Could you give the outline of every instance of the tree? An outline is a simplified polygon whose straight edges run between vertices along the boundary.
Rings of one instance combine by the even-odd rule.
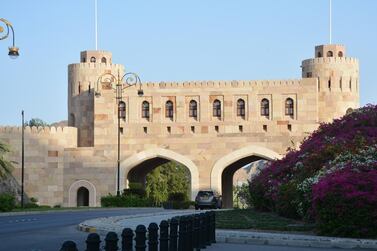
[[[7,175],[8,174],[10,174],[13,168],[11,162],[10,162],[5,159],[5,154],[10,151],[9,150],[8,146],[4,143],[0,141],[0,177],[3,177]]]
[[[157,205],[167,200],[170,193],[175,193],[179,192],[184,193],[187,195],[190,189],[190,174],[188,169],[184,166],[178,163],[174,162],[169,162],[156,168],[151,172],[147,175],[146,182],[146,190],[147,196],[153,200]]]
[[[28,126],[32,127],[33,126],[38,127],[42,127],[49,126],[49,124],[48,124],[44,121],[42,119],[36,118],[32,118],[28,123],[27,121],[25,125]]]
[[[167,200],[168,194],[167,180],[165,176],[161,174],[161,168],[157,168],[147,175],[146,182],[146,193],[147,197],[151,199],[154,203],[154,204],[159,205],[163,202]]]

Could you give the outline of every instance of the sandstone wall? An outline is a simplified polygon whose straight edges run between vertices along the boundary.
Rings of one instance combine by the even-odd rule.
[[[43,127],[31,127],[25,127],[25,190],[29,198],[34,197],[38,199],[40,204],[47,204],[51,205],[62,204],[62,198],[64,189],[63,184],[64,154],[64,148],[77,148],[77,129],[70,127]],[[11,146],[11,151],[7,157],[10,161],[14,161],[14,165],[15,169],[13,175],[20,185],[21,181],[21,144],[22,140],[21,127],[0,127],[0,140]]]

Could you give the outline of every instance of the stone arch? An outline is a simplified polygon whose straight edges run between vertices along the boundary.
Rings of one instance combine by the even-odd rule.
[[[171,161],[175,161],[185,166],[189,169],[191,176],[191,198],[194,199],[199,189],[199,172],[197,167],[192,160],[178,153],[174,152],[170,150],[159,148],[155,148],[144,151],[135,154],[123,161],[122,160],[120,171],[121,182],[120,187],[121,191],[127,187],[127,178],[128,174],[132,169],[140,164],[145,161],[155,158],[163,158]]]
[[[252,161],[260,159],[270,160],[279,159],[283,156],[269,149],[264,147],[251,145],[252,146],[247,146],[240,149],[234,151],[228,154],[217,160],[213,167],[211,171],[211,189],[218,192],[218,193],[222,194],[222,175],[225,169],[231,165],[246,158],[251,157]]]
[[[97,206],[96,199],[97,194],[96,193],[96,189],[94,185],[90,182],[86,180],[78,180],[71,184],[69,188],[68,195],[68,206],[71,207],[76,207],[77,205],[77,193],[79,189],[83,187],[87,189],[89,192],[89,207],[95,207]]]

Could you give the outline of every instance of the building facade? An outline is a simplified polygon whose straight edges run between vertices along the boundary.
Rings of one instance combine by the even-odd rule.
[[[138,95],[138,85],[124,90],[125,118],[120,121],[121,143],[120,185],[123,190],[129,182],[145,182],[146,175],[154,168],[168,161],[176,161],[187,167],[191,175],[191,195],[193,199],[199,189],[213,189],[222,194],[225,206],[232,206],[232,180],[234,172],[247,164],[260,159],[270,160],[283,157],[288,148],[297,148],[302,140],[323,122],[330,122],[359,106],[359,68],[357,59],[346,56],[345,47],[341,45],[323,45],[315,47],[315,57],[302,62],[302,78],[297,80],[229,81],[205,81],[174,83],[142,83],[143,95]],[[123,76],[125,70],[124,66],[112,63],[112,53],[103,51],[83,51],[79,62],[68,66],[68,128],[26,128],[25,141],[25,191],[31,197],[36,197],[40,204],[71,206],[83,205],[100,206],[100,197],[110,193],[115,194],[117,186],[117,149],[118,105],[114,91],[108,82],[97,81],[100,75],[106,73]],[[0,138],[13,148],[8,158],[21,164],[21,127],[0,127]],[[20,165],[17,164],[13,175],[20,178]]]

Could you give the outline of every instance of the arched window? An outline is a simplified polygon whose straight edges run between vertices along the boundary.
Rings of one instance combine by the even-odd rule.
[[[261,104],[261,116],[265,116],[268,117],[269,115],[269,100],[267,99],[262,99]]]
[[[101,62],[102,63],[107,63],[107,61],[105,57],[102,57]]]
[[[126,105],[124,101],[120,101],[118,105],[118,114],[119,118],[124,119],[126,118]]]
[[[318,52],[317,55],[318,58],[322,57],[322,53],[320,52]]]
[[[167,101],[165,107],[165,116],[168,118],[174,119],[173,118],[174,111],[173,106],[173,102],[171,101]]]
[[[91,57],[90,61],[91,63],[95,63],[96,62],[96,58],[95,57]]]
[[[142,106],[142,118],[145,118],[149,119],[150,115],[150,106],[148,101],[143,101]]]
[[[333,52],[332,51],[328,51],[327,53],[327,57],[333,57]]]
[[[341,51],[338,52],[338,57],[343,57],[343,52]]]
[[[189,117],[197,118],[197,102],[195,100],[191,100],[189,104]]]
[[[238,99],[237,104],[237,116],[244,117],[245,117],[245,101],[242,99]]]
[[[285,102],[285,115],[293,117],[294,113],[294,103],[293,99],[289,98],[287,98]]]
[[[221,117],[221,103],[220,101],[216,99],[213,103],[213,117]]]

